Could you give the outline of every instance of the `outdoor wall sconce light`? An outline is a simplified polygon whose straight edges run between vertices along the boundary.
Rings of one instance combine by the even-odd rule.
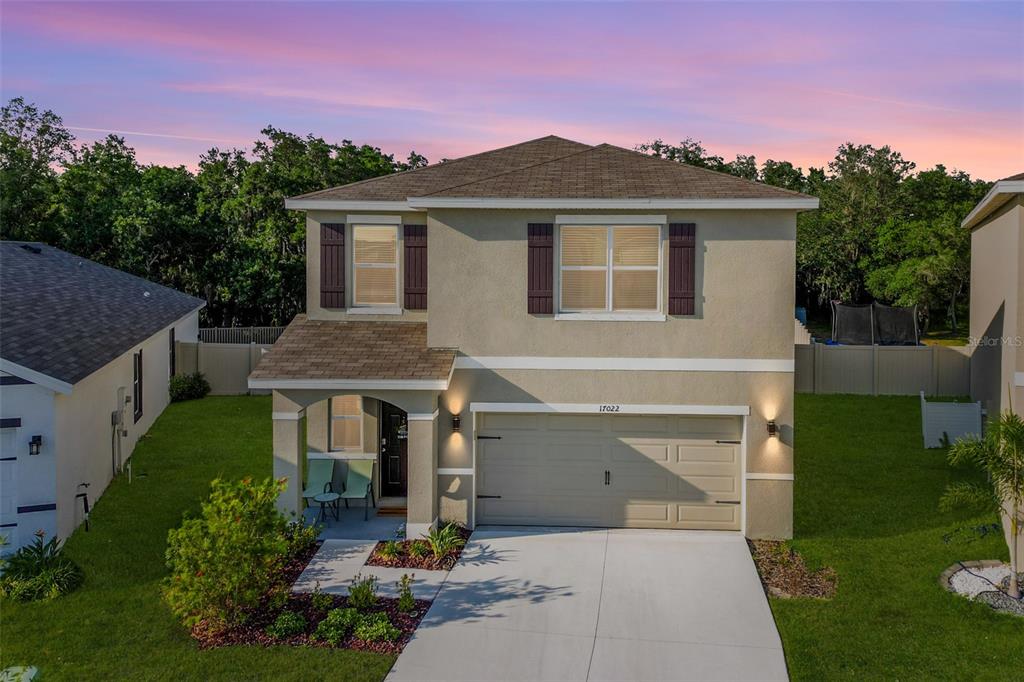
[[[774,419],[767,421],[767,430],[769,437],[778,437],[778,427]]]
[[[42,442],[42,435],[35,435],[31,437],[29,444],[29,454],[33,456],[40,454]]]
[[[453,414],[452,417],[452,432],[460,432],[461,426],[461,414]]]

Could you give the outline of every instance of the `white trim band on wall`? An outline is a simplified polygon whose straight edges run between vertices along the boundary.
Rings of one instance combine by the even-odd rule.
[[[810,197],[747,199],[617,199],[605,198],[581,199],[514,198],[408,197],[407,202],[411,208],[469,208],[492,209],[581,209],[585,210],[624,209],[654,210],[661,209],[734,209],[745,210],[768,209],[808,210],[819,208],[819,199]],[[293,203],[286,208],[303,208]]]
[[[291,421],[297,421],[301,420],[303,416],[303,411],[298,412],[272,412],[272,420]]]
[[[432,421],[437,418],[439,414],[439,410],[436,410],[432,413],[407,413],[407,419],[410,421]]]
[[[666,371],[717,372],[768,372],[793,373],[795,365],[793,359],[704,358],[645,358],[577,357],[483,356],[460,356],[455,358],[455,367],[459,369],[547,370]]]
[[[745,476],[746,480],[764,480],[787,481],[791,481],[795,480],[794,474],[790,473],[746,473]]]
[[[383,201],[361,200],[336,200],[308,198],[304,199],[285,199],[285,208],[289,210],[353,210],[376,211],[419,211],[409,205],[407,201]]]
[[[474,470],[470,468],[439,467],[437,470],[437,475],[449,475],[472,476],[474,475]]]
[[[562,225],[663,225],[667,223],[667,217],[663,215],[577,215],[556,215],[555,222]]]
[[[504,403],[470,402],[470,412],[527,413],[610,414],[657,415],[703,415],[726,416],[746,416],[750,414],[750,406],[661,404],[575,403]]]
[[[346,221],[349,225],[356,224],[385,225],[397,226],[402,224],[401,216],[395,215],[382,215],[370,214],[366,215],[354,214],[350,214],[346,216]]]

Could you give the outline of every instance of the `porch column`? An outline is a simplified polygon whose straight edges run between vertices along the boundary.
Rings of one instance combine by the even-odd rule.
[[[408,414],[408,437],[407,441],[408,467],[407,516],[406,537],[415,538],[425,533],[434,526],[437,520],[438,505],[437,486],[437,463],[438,459],[437,438],[437,412],[433,414]]]
[[[273,475],[275,479],[287,478],[287,487],[279,496],[277,504],[279,510],[287,515],[293,514],[301,518],[302,508],[302,465],[303,457],[302,448],[304,440],[302,431],[303,425],[303,407],[274,390],[273,395]]]

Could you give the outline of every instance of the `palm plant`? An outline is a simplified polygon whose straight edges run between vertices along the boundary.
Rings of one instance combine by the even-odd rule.
[[[1010,409],[991,421],[983,438],[971,437],[959,439],[951,446],[948,457],[952,465],[971,464],[977,466],[987,473],[989,485],[985,486],[966,482],[959,482],[948,486],[940,501],[940,509],[947,510],[962,507],[976,507],[998,512],[1004,509],[1009,517],[1011,569],[1009,594],[1016,599],[1021,598],[1018,580],[1018,545],[1024,511],[1024,420]]]

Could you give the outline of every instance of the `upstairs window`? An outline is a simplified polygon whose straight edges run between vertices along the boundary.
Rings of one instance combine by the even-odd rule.
[[[357,307],[398,307],[399,286],[398,277],[398,226],[366,225],[354,225],[353,230],[353,304]]]
[[[329,449],[333,451],[362,451],[362,435],[363,413],[361,396],[351,395],[331,398],[329,402],[330,416]]]
[[[143,415],[143,362],[142,349],[140,348],[138,352],[133,355],[133,379],[132,398],[134,422],[137,423]]]
[[[564,312],[623,312],[627,313],[656,312],[660,307],[660,244],[661,240],[660,225],[630,226],[573,226],[560,227],[560,310]]]

